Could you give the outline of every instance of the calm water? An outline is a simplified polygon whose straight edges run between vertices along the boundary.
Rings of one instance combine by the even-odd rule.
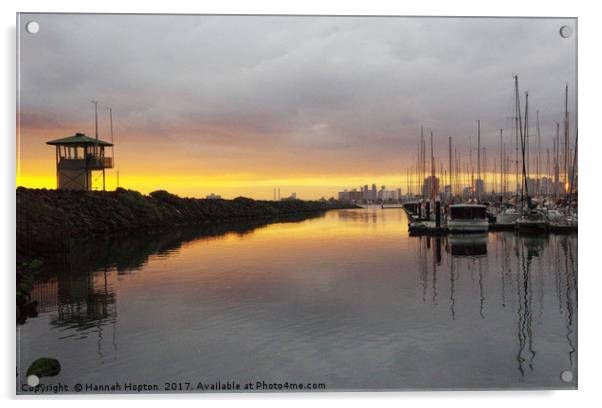
[[[43,378],[43,383],[83,383],[110,384],[117,381],[160,385],[170,382],[212,383],[216,381],[324,383],[327,389],[506,388],[549,388],[576,387],[576,377],[569,385],[559,381],[562,370],[577,370],[577,236],[518,237],[513,233],[497,232],[478,236],[408,237],[406,215],[399,209],[336,210],[311,219],[263,225],[258,223],[175,230],[156,237],[148,236],[108,240],[73,249],[62,264],[41,274],[33,292],[41,314],[18,327],[19,363],[21,373],[39,356],[55,357],[63,367],[58,377]]]

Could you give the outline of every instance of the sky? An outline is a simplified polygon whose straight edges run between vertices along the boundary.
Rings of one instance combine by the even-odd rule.
[[[115,168],[107,172],[107,189],[115,189],[119,170],[119,186],[147,193],[161,188],[182,196],[201,197],[213,192],[229,199],[240,195],[269,200],[277,187],[283,197],[295,192],[302,199],[328,198],[343,190],[366,184],[406,189],[408,171],[413,171],[421,125],[429,137],[432,130],[436,160],[446,162],[449,136],[465,161],[476,143],[477,120],[481,121],[481,145],[487,149],[488,165],[493,171],[493,158],[499,155],[499,128],[506,128],[504,143],[515,143],[510,131],[514,92],[513,74],[519,74],[521,92],[528,90],[531,134],[535,134],[535,111],[540,111],[541,149],[551,148],[557,122],[563,122],[564,88],[568,82],[571,132],[574,136],[576,104],[576,34],[567,39],[559,36],[559,27],[568,25],[577,31],[574,19],[251,16],[21,14],[20,29],[17,186],[56,188],[55,153],[46,141],[82,132],[94,137],[94,110],[91,100],[99,100],[100,139],[110,140],[107,106],[113,109]],[[34,36],[23,29],[28,20],[39,22],[40,30]]]

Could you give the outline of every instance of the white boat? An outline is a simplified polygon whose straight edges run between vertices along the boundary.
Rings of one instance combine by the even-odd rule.
[[[506,208],[496,215],[496,224],[499,226],[503,226],[514,227],[514,224],[517,220],[522,215],[520,211],[518,211],[514,208]]]
[[[486,205],[470,204],[456,204],[449,206],[449,216],[447,226],[450,232],[486,232],[489,228],[489,224],[486,212]]]
[[[569,211],[563,212],[556,210],[548,210],[547,214],[549,222],[549,226],[551,231],[559,233],[566,232],[572,232],[577,231],[578,225],[577,213]]]
[[[519,232],[534,233],[539,233],[548,231],[550,225],[549,220],[547,214],[543,210],[539,209],[534,209],[525,213],[516,221],[515,225]]]

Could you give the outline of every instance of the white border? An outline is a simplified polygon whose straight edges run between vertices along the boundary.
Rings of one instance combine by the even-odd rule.
[[[106,399],[115,400],[145,399],[143,403],[153,406],[164,405],[167,399],[176,399],[178,404],[231,404],[239,402],[253,406],[286,406],[329,405],[339,402],[352,406],[401,404],[427,406],[463,407],[470,406],[507,407],[512,404],[542,404],[561,407],[588,405],[595,400],[600,370],[600,321],[598,299],[600,295],[602,269],[596,261],[597,241],[594,231],[598,223],[596,198],[602,173],[600,156],[602,152],[600,109],[600,43],[602,22],[593,2],[559,1],[533,2],[510,0],[495,3],[469,0],[412,1],[306,0],[302,1],[252,0],[193,1],[173,0],[164,1],[96,0],[79,1],[59,0],[5,0],[0,2],[3,52],[0,67],[3,81],[0,113],[4,129],[1,140],[2,172],[0,183],[2,211],[0,257],[3,261],[3,322],[1,379],[2,396],[15,402],[14,391],[15,374],[13,365],[15,348],[14,325],[14,227],[15,147],[15,12],[105,12],[257,14],[438,15],[473,16],[530,16],[579,17],[579,125],[581,132],[579,154],[580,170],[580,193],[579,272],[579,391],[530,391],[358,393],[297,394],[189,395],[79,397],[86,399],[85,404],[94,406],[107,405]],[[19,402],[34,405],[53,403],[62,405],[83,404],[72,397],[59,397],[53,400],[38,401],[29,397],[18,398]]]

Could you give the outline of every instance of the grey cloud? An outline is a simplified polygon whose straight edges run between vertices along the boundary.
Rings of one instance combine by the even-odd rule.
[[[22,112],[42,112],[78,122],[89,121],[93,96],[114,108],[121,130],[131,133],[185,140],[189,143],[266,148],[299,151],[334,150],[370,161],[392,160],[399,167],[399,159],[412,160],[421,124],[434,131],[438,152],[444,155],[448,135],[454,137],[459,149],[468,147],[468,135],[476,135],[476,119],[482,120],[483,144],[493,151],[497,148],[499,127],[507,127],[512,105],[512,73],[520,74],[521,88],[530,90],[532,117],[540,110],[545,145],[550,145],[555,122],[561,120],[563,89],[566,81],[571,87],[571,111],[574,104],[576,42],[559,37],[558,30],[562,24],[576,25],[574,20],[552,19],[507,19],[214,16],[44,15],[22,15],[23,20],[35,19],[42,26],[39,35],[22,34],[21,57]],[[28,118],[40,116],[24,116],[24,126],[31,124]]]

